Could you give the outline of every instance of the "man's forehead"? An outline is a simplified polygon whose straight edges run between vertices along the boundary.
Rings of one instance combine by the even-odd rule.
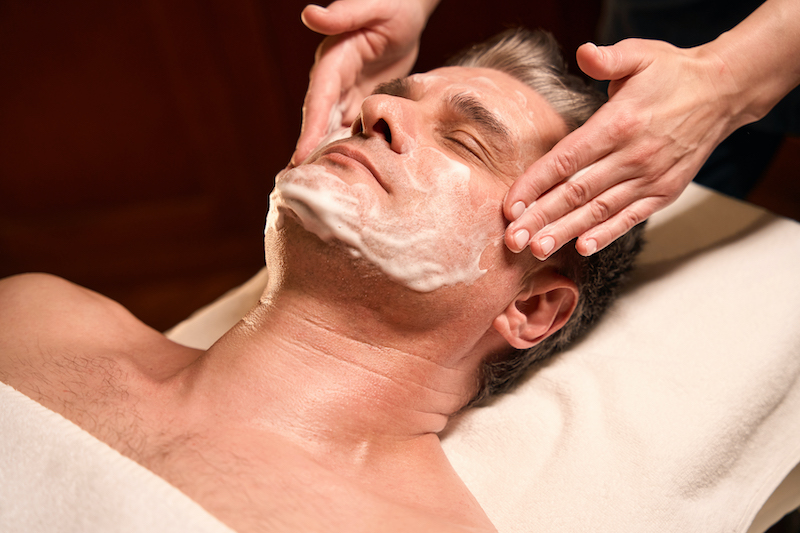
[[[407,79],[414,83],[420,84],[427,89],[441,88],[437,86],[459,83],[476,89],[497,92],[502,92],[500,85],[505,81],[515,81],[513,78],[502,72],[494,69],[473,67],[442,67],[428,72],[411,75]]]
[[[416,99],[430,93],[441,95],[472,90],[486,98],[493,99],[508,96],[508,92],[511,87],[516,94],[512,96],[518,105],[524,105],[528,102],[525,93],[536,95],[534,91],[509,75],[495,69],[472,67],[443,67],[426,73],[414,74],[404,78],[395,79],[379,85],[375,90],[373,94],[386,94],[394,96]]]
[[[406,78],[412,86],[416,86],[425,91],[433,91],[440,92],[444,90],[457,91],[472,90],[489,99],[505,99],[510,96],[514,104],[525,106],[528,102],[527,95],[536,95],[535,91],[517,79],[499,70],[481,67],[466,67],[454,66],[439,68],[425,73],[415,74]]]

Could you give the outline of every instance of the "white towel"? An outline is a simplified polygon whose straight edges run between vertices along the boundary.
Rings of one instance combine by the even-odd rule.
[[[800,459],[800,225],[770,215],[746,205],[696,189],[686,203],[681,217],[660,223],[658,218],[648,232],[651,242],[631,288],[587,338],[531,375],[523,386],[488,407],[470,410],[448,427],[444,444],[450,460],[501,532],[559,531],[626,532],[656,531],[745,532],[765,501]],[[793,498],[783,513],[798,505],[796,480]]]

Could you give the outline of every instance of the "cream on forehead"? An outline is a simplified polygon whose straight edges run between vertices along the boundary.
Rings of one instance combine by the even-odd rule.
[[[443,82],[448,83],[448,79],[443,76],[438,75],[429,73],[422,74],[415,74],[408,76],[408,79],[413,82],[421,85],[425,91],[429,90],[433,84],[439,82]]]
[[[305,228],[327,242],[335,241],[345,244],[354,256],[362,257],[375,265],[391,279],[418,292],[429,292],[444,286],[460,283],[472,283],[486,272],[479,267],[480,258],[485,248],[502,233],[502,224],[498,225],[500,202],[481,199],[479,206],[473,206],[469,191],[470,172],[468,167],[449,158],[435,148],[425,147],[400,156],[401,165],[395,167],[393,177],[393,194],[379,198],[375,189],[363,184],[349,185],[320,165],[312,164],[297,167],[279,174],[270,201],[266,232],[282,228],[284,214],[289,211],[294,213]]]

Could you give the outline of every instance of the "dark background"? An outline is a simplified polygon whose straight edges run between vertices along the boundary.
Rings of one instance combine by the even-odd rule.
[[[306,1],[233,0],[200,2],[181,0],[132,0],[0,1],[0,277],[27,271],[51,272],[112,297],[156,329],[166,329],[258,271],[262,264],[262,232],[273,176],[287,163],[299,132],[301,107],[314,51],[321,38],[304,27],[298,17]],[[574,68],[574,51],[580,43],[593,39],[600,12],[600,1],[576,0],[499,1],[443,0],[425,31],[416,72],[436,67],[459,48],[515,24],[548,29],[561,41]],[[785,144],[776,164],[751,200],[794,218],[800,218],[800,181],[798,173],[799,143]]]

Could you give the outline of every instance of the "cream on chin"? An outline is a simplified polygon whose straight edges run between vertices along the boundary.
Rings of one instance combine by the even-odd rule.
[[[383,169],[391,167],[393,194],[379,198],[374,189],[364,184],[348,184],[324,167],[316,164],[303,165],[281,172],[276,179],[276,186],[271,196],[266,231],[274,231],[282,228],[284,212],[292,211],[304,228],[326,242],[338,241],[344,244],[355,257],[362,257],[376,266],[390,279],[415,291],[427,292],[458,283],[472,283],[486,273],[479,266],[481,255],[488,245],[501,237],[503,225],[499,201],[470,197],[470,168],[449,158],[435,148],[423,147],[398,156],[402,165],[374,162]]]

